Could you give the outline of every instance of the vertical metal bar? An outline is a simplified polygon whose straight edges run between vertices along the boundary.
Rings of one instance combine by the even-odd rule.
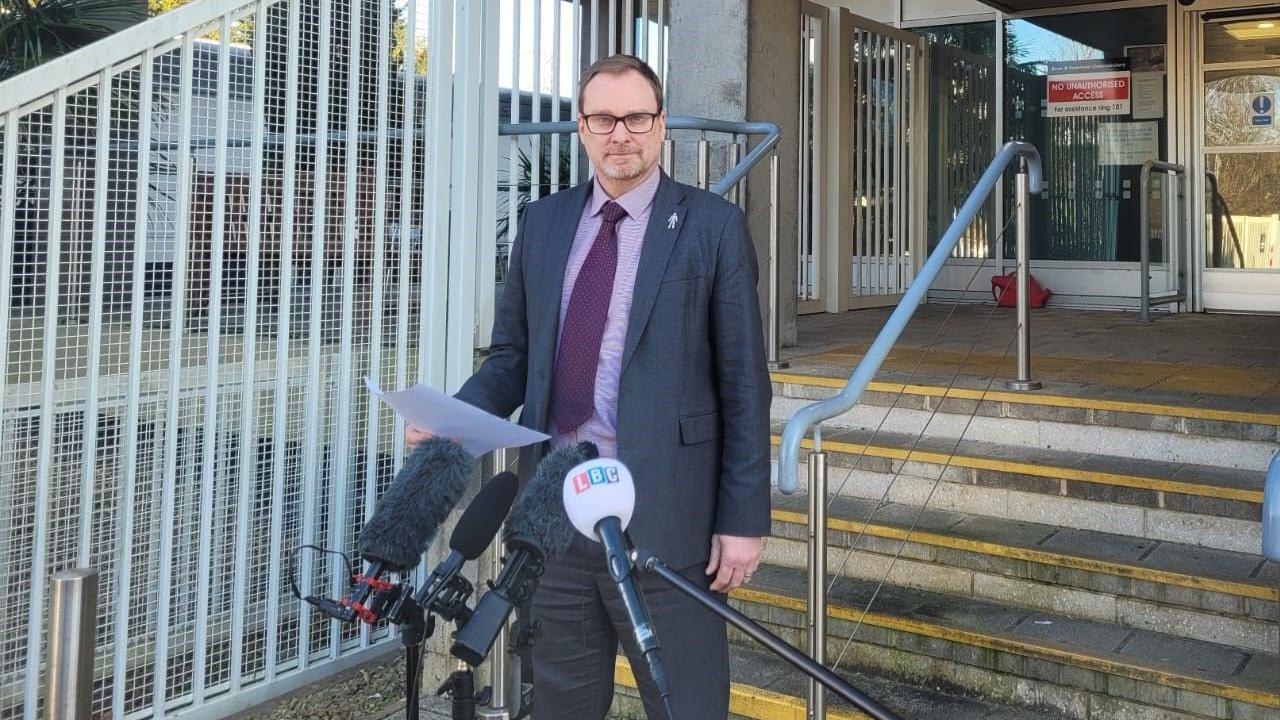
[[[1150,305],[1150,254],[1149,250],[1150,238],[1149,215],[1151,162],[1147,162],[1142,167],[1140,173],[1139,204],[1140,246],[1140,320],[1145,323],[1150,321],[1149,311]],[[1021,357],[1019,357],[1019,379],[1022,379],[1021,372]]]
[[[255,11],[252,92],[251,101],[250,174],[247,204],[249,211],[247,230],[248,264],[245,293],[245,318],[242,333],[244,340],[240,405],[238,488],[234,549],[235,557],[232,584],[230,683],[233,693],[242,687],[247,591],[248,564],[251,553],[249,538],[249,521],[253,482],[258,458],[257,435],[257,409],[254,386],[257,375],[257,328],[261,251],[263,144],[265,105],[266,38],[268,26],[267,4],[260,1]]]
[[[109,184],[112,77],[109,69],[103,69],[98,76],[98,117],[95,152],[94,207],[93,212],[90,307],[89,313],[88,364],[86,379],[83,442],[83,456],[81,472],[78,565],[90,566],[96,459],[98,436],[99,377],[101,365],[103,286],[105,282],[105,251],[107,196]]]
[[[55,92],[52,131],[53,140],[46,242],[45,307],[42,348],[41,395],[36,478],[36,500],[33,512],[34,521],[28,618],[27,649],[40,648],[41,632],[40,614],[43,609],[47,543],[46,533],[48,520],[54,415],[54,392],[57,355],[59,281],[62,244],[63,178],[65,168],[67,91],[63,85]],[[24,715],[29,720],[34,720],[38,704],[40,658],[37,652],[28,652],[24,683]]]
[[[1031,380],[1030,357],[1029,272],[1029,179],[1025,160],[1020,160],[1020,166],[1015,185],[1017,220],[1017,318],[1018,325],[1017,348],[1018,352],[1017,365],[1017,380],[1005,382],[1008,389],[1024,391],[1041,389],[1041,383]]]
[[[319,459],[322,453],[320,392],[321,362],[320,352],[323,338],[324,280],[324,263],[327,241],[327,196],[330,95],[330,77],[332,65],[332,15],[331,0],[320,0],[319,17],[319,56],[318,85],[315,104],[315,155],[313,175],[313,214],[310,249],[311,255],[307,370],[305,423],[303,461],[302,543],[311,543],[317,540],[314,535],[318,511],[316,493],[320,486]],[[309,605],[303,602],[300,606],[298,665],[300,669],[309,668],[311,657],[310,637],[311,617]],[[312,553],[303,553],[300,564],[300,586],[306,590],[312,586]]]
[[[1006,18],[1004,12],[996,11],[995,24],[996,29],[995,46],[995,80],[994,127],[992,152],[998,152],[1004,142],[1007,132],[1005,122],[1005,65],[1008,60],[1005,56],[1006,46]],[[995,232],[996,228],[1005,227],[1004,179],[1002,174],[992,192],[994,215],[994,222],[987,235],[989,244],[989,254],[993,262],[993,270],[996,275],[1004,275],[1004,242],[1003,233]]]
[[[600,0],[592,0],[590,39],[590,59],[592,63],[600,59],[599,49],[599,37],[601,25]]]
[[[148,47],[142,54],[139,75],[139,101],[137,117],[138,149],[135,191],[133,260],[131,278],[130,338],[125,432],[121,532],[116,550],[115,623],[113,630],[111,717],[124,717],[129,622],[132,572],[120,568],[131,568],[135,517],[141,394],[141,355],[143,339],[147,331],[142,322],[148,248],[147,218],[149,201],[152,125],[152,87],[154,52]],[[0,364],[0,380],[4,377],[4,368]],[[0,307],[0,323],[6,315]],[[0,278],[7,271],[0,267]]]
[[[90,720],[92,693],[94,682],[94,667],[98,586],[98,572],[90,568],[76,568],[56,572],[50,582],[48,682],[45,710],[47,720]]]
[[[641,13],[641,20],[638,33],[640,47],[636,55],[649,64],[651,57],[650,53],[651,37],[649,22],[649,0],[640,0],[642,4]]]
[[[728,147],[729,155],[729,168],[735,167],[741,162],[742,152],[742,147],[737,141],[737,136],[732,137]],[[729,190],[727,194],[727,199],[734,204],[740,204],[741,201],[740,182]]]
[[[533,4],[534,31],[533,46],[533,80],[531,118],[533,122],[542,122],[541,70],[542,0],[532,0]],[[530,156],[530,202],[541,198],[541,168],[543,156],[541,136],[534,136]]]
[[[768,364],[771,369],[780,369],[788,367],[788,363],[782,361],[780,357],[781,340],[780,335],[780,295],[781,279],[779,218],[780,190],[779,156],[775,152],[770,154],[769,162],[770,178],[769,211],[769,260],[768,264],[769,284],[768,349]]]
[[[489,671],[491,694],[488,710],[477,715],[482,720],[503,720],[511,717],[511,704],[520,700],[518,695],[509,697],[508,690],[519,687],[519,676],[513,677],[513,673],[517,669],[510,666],[508,654],[506,650],[508,642],[508,626],[505,622],[497,634],[489,660]],[[484,579],[489,580],[498,578],[502,568],[503,546],[499,535],[491,544],[488,555],[489,560]],[[507,450],[499,449],[486,456],[484,460],[487,466],[482,473],[482,477],[491,477],[497,473],[507,469]]]
[[[809,198],[816,190],[811,173],[812,161],[812,130],[816,109],[813,100],[810,72],[812,54],[813,18],[807,11],[801,14],[802,24],[800,70],[800,109],[798,166],[797,201],[798,226],[796,260],[797,294],[798,299],[807,299],[810,280],[812,242],[812,219],[809,214],[810,203]]]
[[[583,70],[581,59],[582,37],[582,0],[573,0],[573,40],[572,61],[573,73],[572,78],[579,78]],[[579,181],[579,154],[577,144],[571,136],[568,141],[570,154],[570,176],[567,180],[567,184],[571,186],[576,185]],[[579,101],[577,81],[571,81],[570,88],[571,111],[569,119],[574,120],[578,118]]]
[[[908,96],[910,79],[907,72],[904,55],[908,46],[899,39],[893,43],[894,53],[894,97],[892,130],[894,143],[892,186],[893,190],[893,232],[892,265],[890,272],[891,293],[902,292],[902,274],[907,253],[903,220],[909,197],[903,157],[908,138],[907,129],[906,101]]]
[[[808,564],[808,583],[809,593],[806,622],[809,633],[809,645],[810,657],[820,664],[825,664],[827,599],[826,546],[826,492],[828,471],[825,452],[812,452],[809,457]],[[810,680],[807,698],[807,715],[810,720],[826,720],[825,692],[823,686],[815,680]]]
[[[182,40],[178,122],[177,165],[177,189],[175,227],[176,256],[173,268],[172,299],[169,333],[169,357],[165,446],[161,508],[161,523],[159,568],[172,567],[174,510],[177,479],[177,439],[181,417],[179,398],[182,385],[182,360],[184,356],[186,283],[189,244],[186,240],[189,218],[190,185],[192,161],[191,156],[192,98],[191,83],[193,67],[194,39],[192,32],[187,32]],[[152,709],[157,718],[162,718],[165,712],[168,671],[168,658],[172,572],[160,572],[156,616]]]
[[[618,33],[617,0],[607,0],[609,11],[608,54],[611,56],[618,53]]]
[[[675,140],[668,136],[663,142],[661,161],[662,169],[670,176],[674,177],[674,166]]]
[[[391,18],[390,0],[380,0],[377,25],[378,40],[377,83],[377,129],[375,158],[374,237],[369,350],[369,376],[373,377],[382,387],[386,387],[383,372],[383,324],[385,256],[385,227],[387,223],[386,203],[387,189],[389,89],[390,69],[388,60],[390,49],[388,25]],[[367,521],[374,511],[380,462],[380,421],[379,402],[370,392],[366,396],[365,486],[363,510],[360,515],[361,522]],[[361,633],[361,647],[369,647],[371,640],[371,628],[365,623]],[[407,142],[411,136],[404,132],[402,139]]]
[[[197,579],[196,616],[194,628],[193,697],[198,705],[204,698],[206,678],[209,606],[211,590],[211,543],[214,509],[215,472],[217,465],[220,342],[221,338],[222,283],[225,242],[226,182],[226,161],[230,66],[229,55],[231,20],[228,14],[221,17],[216,93],[214,194],[212,213],[212,256],[209,268],[208,322],[206,329],[206,398],[204,408],[198,537],[201,551],[197,553]]]
[[[661,80],[665,95],[667,85],[666,50],[667,37],[665,12],[667,0],[656,0],[657,4],[657,29],[656,64],[653,68]]]
[[[270,529],[270,563],[268,572],[267,623],[267,642],[264,666],[267,682],[275,679],[280,643],[280,559],[282,555],[285,470],[287,439],[287,418],[292,415],[289,384],[291,349],[291,324],[293,288],[294,209],[297,169],[297,144],[298,64],[300,3],[290,3],[288,7],[286,38],[285,114],[280,223],[280,268],[274,396],[278,405],[273,417],[272,442],[272,489]],[[406,57],[413,58],[412,34],[408,34]],[[412,96],[412,82],[406,86],[406,95]],[[306,626],[300,624],[298,632],[305,635]]]
[[[877,124],[876,150],[877,156],[876,184],[877,188],[876,221],[876,284],[877,294],[884,295],[888,293],[886,270],[890,229],[889,225],[888,206],[891,195],[889,187],[888,166],[890,133],[888,119],[889,109],[888,98],[890,41],[882,36],[877,36],[877,95],[876,102]]]
[[[399,219],[397,326],[395,370],[395,388],[405,387],[408,371],[408,362],[410,299],[409,289],[412,270],[411,255],[412,249],[411,234],[415,185],[417,174],[415,170],[416,159],[417,125],[415,100],[416,70],[414,64],[405,62],[402,68],[403,98],[401,132]],[[416,57],[417,0],[408,0],[404,10],[406,57]],[[393,456],[398,467],[404,452],[404,420],[396,413],[394,423]],[[513,57],[513,106],[519,106],[518,44]],[[424,254],[426,250],[425,222],[420,233]],[[519,0],[516,0],[516,36],[518,39]]]
[[[855,40],[854,71],[855,88],[852,94],[854,106],[852,115],[855,128],[855,152],[853,165],[855,174],[855,200],[854,209],[855,225],[852,279],[851,283],[853,294],[860,296],[865,295],[864,284],[867,226],[868,195],[866,187],[866,156],[864,139],[867,135],[866,124],[869,97],[866,76],[867,70],[865,38],[862,29],[854,28],[853,35]],[[845,292],[844,288],[837,288],[836,292]]]
[[[634,55],[637,54],[635,47],[635,11],[634,0],[622,0],[624,8],[623,19],[624,27],[621,34],[623,45],[623,52]]]
[[[452,152],[436,152],[427,154],[424,183],[422,259],[419,300],[422,320],[418,346],[419,378],[435,387],[443,387],[446,378],[449,296],[459,297],[450,281],[461,276],[450,275],[449,262],[450,211],[453,158]],[[426,147],[448,148],[452,140],[454,93],[453,72],[429,72],[427,105],[434,111],[426,119]],[[454,2],[434,2],[427,5],[431,12],[428,22],[428,68],[450,68],[453,59],[455,27]]]
[[[13,253],[17,215],[16,205],[17,191],[17,166],[19,123],[17,110],[10,110],[5,117],[3,163],[0,167],[0,327],[0,337],[6,345],[0,352],[0,432],[3,428],[5,400],[7,395],[9,325],[10,319],[11,285],[13,277]]]
[[[698,140],[697,149],[697,188],[706,189],[709,184],[709,155],[710,145],[704,131]]]
[[[561,102],[560,85],[561,63],[561,0],[553,0],[552,63],[551,94],[552,99],[551,120],[556,122],[561,120]],[[551,156],[548,161],[551,178],[551,193],[559,192],[561,179],[560,166],[560,136],[557,132],[550,135],[550,152]]]

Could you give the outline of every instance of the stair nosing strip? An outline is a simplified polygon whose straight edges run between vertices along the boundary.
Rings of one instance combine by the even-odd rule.
[[[1187,483],[1181,481],[1071,468],[1018,461],[990,459],[957,454],[949,454],[920,450],[907,450],[890,446],[823,440],[824,448],[836,452],[912,462],[918,462],[979,470],[986,470],[1079,482],[1135,488],[1163,492],[1261,504],[1263,499],[1263,491]],[[814,446],[812,439],[804,439],[801,444],[802,448],[812,450]],[[778,446],[781,441],[781,435],[771,435],[771,445]]]
[[[867,625],[968,645],[1066,664],[1128,678],[1272,708],[1280,708],[1280,696],[1126,662],[1030,643],[1025,641],[872,612],[863,613],[858,610],[834,604],[828,606],[828,618],[853,622],[860,620]],[[756,589],[741,588],[732,593],[730,598],[803,613],[807,609],[805,600]]]
[[[804,699],[742,683],[732,682],[730,689],[730,714],[750,717],[754,720],[794,720],[798,715],[803,718],[806,708]],[[635,690],[638,686],[628,660],[625,656],[620,655],[616,657],[614,683]],[[826,717],[830,720],[870,720],[868,716],[858,711],[849,711],[828,709]],[[755,707],[746,712],[741,708],[735,709],[735,701],[767,704],[764,708]]]
[[[1210,578],[1046,551],[962,538],[918,530],[909,532],[895,526],[871,523],[866,524],[841,518],[828,518],[828,529],[846,532],[858,532],[880,538],[915,542],[933,546],[1117,576],[1152,582],[1270,601],[1280,601],[1280,588]],[[776,508],[772,510],[774,520],[791,524],[807,525],[807,514]]]
[[[994,390],[978,390],[966,388],[946,388],[940,386],[873,381],[867,385],[867,391],[945,398],[1086,409],[1137,414],[1176,417],[1190,419],[1280,426],[1280,414],[1224,410],[1075,396],[1031,394]],[[847,384],[846,378],[790,373],[771,373],[772,382],[839,389]]]

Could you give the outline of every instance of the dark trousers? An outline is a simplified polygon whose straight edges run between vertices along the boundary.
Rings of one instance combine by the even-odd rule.
[[[599,544],[577,535],[564,559],[549,564],[532,601],[532,615],[542,626],[533,654],[535,720],[604,720],[613,699],[615,661],[619,639],[635,675],[648,720],[666,720],[665,709],[650,676],[647,663],[636,647],[631,625],[616,587],[605,566],[603,549]],[[661,645],[661,656],[670,685],[674,720],[719,720],[728,714],[729,676],[726,629],[723,621],[656,577],[641,573],[638,577]],[[680,570],[682,575],[706,590],[710,582],[702,565]]]

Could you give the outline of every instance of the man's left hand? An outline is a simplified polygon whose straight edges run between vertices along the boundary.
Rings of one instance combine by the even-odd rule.
[[[706,574],[716,576],[710,587],[713,592],[727,593],[740,587],[744,582],[749,580],[758,566],[763,552],[764,537],[744,537],[716,534],[712,536],[709,563],[706,569]]]

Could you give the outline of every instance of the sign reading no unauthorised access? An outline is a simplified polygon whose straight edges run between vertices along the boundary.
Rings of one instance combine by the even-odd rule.
[[[1047,81],[1047,113],[1049,117],[1093,116],[1098,115],[1129,115],[1131,103],[1131,80],[1127,57],[1107,59],[1049,63]]]

